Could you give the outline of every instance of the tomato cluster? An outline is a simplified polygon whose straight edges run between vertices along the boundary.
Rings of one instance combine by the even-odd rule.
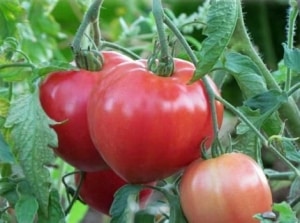
[[[80,197],[90,206],[103,213],[108,214],[113,200],[113,195],[119,188],[128,183],[141,184],[158,181],[170,176],[186,168],[180,186],[180,196],[183,210],[189,222],[252,222],[252,214],[269,210],[272,202],[270,191],[266,179],[261,171],[252,160],[242,154],[231,154],[205,161],[199,160],[203,144],[207,149],[211,146],[214,136],[212,116],[209,97],[203,82],[199,80],[193,83],[189,83],[195,71],[194,65],[187,61],[174,58],[174,73],[169,77],[160,76],[147,69],[147,62],[143,60],[134,60],[113,51],[103,51],[104,64],[100,72],[92,72],[83,70],[61,71],[50,74],[42,83],[40,87],[40,97],[42,106],[49,117],[58,122],[53,128],[57,133],[59,142],[54,151],[57,155],[77,169],[84,171],[81,187],[79,193]],[[218,125],[221,125],[223,117],[223,105],[214,100]],[[147,201],[151,193],[148,189],[140,194],[140,203]],[[219,90],[208,76],[208,82],[217,95]],[[232,182],[240,177],[241,181],[231,188]],[[79,175],[75,175],[75,184],[79,185]],[[244,179],[242,175],[247,173],[248,178]],[[250,199],[256,199],[253,203]],[[263,199],[263,203],[257,200]]]

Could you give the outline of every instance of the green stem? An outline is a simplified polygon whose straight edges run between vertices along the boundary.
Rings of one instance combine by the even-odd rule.
[[[269,149],[273,153],[289,167],[296,175],[300,177],[300,170],[297,168],[272,145],[270,145],[268,139],[266,139],[264,135],[256,128],[246,116],[238,110],[232,105],[224,99],[221,97],[217,95],[215,95],[216,100],[220,101],[223,105],[243,121],[251,130],[255,132],[255,133],[261,141],[263,146]]]
[[[243,50],[244,54],[249,56],[255,63],[259,68],[264,78],[269,89],[273,89],[281,91],[281,89],[272,75],[255,49],[251,41],[246,29],[243,18],[242,6],[239,0],[239,17],[234,35],[238,37],[237,39],[241,42],[243,46]],[[279,110],[279,114],[282,120],[286,122],[286,126],[288,130],[292,137],[300,137],[300,114],[296,104],[294,100],[291,97],[288,102],[283,104]],[[295,142],[300,146],[300,140]]]
[[[74,38],[73,42],[71,46],[73,53],[75,56],[75,61],[78,68],[80,68],[92,71],[98,71],[102,69],[103,63],[103,59],[102,55],[97,51],[100,47],[100,40],[101,36],[99,26],[99,20],[100,8],[102,4],[103,0],[94,0],[94,2],[92,3],[84,16],[83,20],[78,29]],[[90,50],[90,48],[83,50],[81,48],[81,43],[86,30],[90,25],[92,26],[93,36],[93,45],[95,49]]]
[[[133,59],[136,60],[140,59],[140,56],[136,54],[130,50],[121,46],[121,45],[116,44],[111,42],[103,41],[101,43],[101,49],[103,49],[107,47],[107,48],[111,48],[122,52],[123,53],[127,55]]]
[[[184,37],[168,16],[165,16],[164,21],[165,23],[172,31],[187,53],[191,60],[194,65],[197,66],[198,62],[198,60],[190,46]],[[219,130],[218,124],[216,107],[215,100],[215,94],[206,76],[204,76],[203,79],[207,92],[208,92],[210,108],[213,115],[212,119],[213,121],[213,126],[215,139],[217,139]]]
[[[288,96],[294,95],[292,94],[294,93],[298,90],[300,89],[300,82],[297,83],[291,87],[287,93]]]
[[[289,181],[294,179],[295,177],[295,173],[293,171],[283,172],[274,172],[273,174],[273,171],[271,172],[266,171],[265,173],[268,179],[271,180],[287,180]]]
[[[161,50],[159,59],[158,60],[158,64],[156,73],[161,76],[171,76],[173,72],[174,68],[174,64],[172,56],[169,53],[168,41],[167,40],[164,27],[164,13],[162,5],[161,0],[153,0],[153,10],[152,10],[156,25],[159,41],[160,50]]]
[[[0,65],[0,69],[10,68],[15,67],[28,67],[32,69],[33,71],[35,68],[35,66],[31,63],[11,63],[13,64],[8,64]]]
[[[100,7],[101,7],[103,0],[95,0],[91,5],[84,16],[84,17],[75,35],[72,45],[72,49],[75,54],[76,54],[80,53],[81,49],[81,42],[85,32],[87,28],[90,24],[96,24],[98,23]],[[94,31],[94,40],[96,45],[98,46],[100,37],[100,32]]]
[[[74,204],[78,199],[79,195],[79,192],[83,182],[84,174],[86,174],[82,171],[76,171],[71,173],[70,173],[66,175],[63,177],[63,182],[66,187],[68,187],[68,186],[64,180],[67,177],[71,175],[78,174],[80,174],[80,180],[75,192],[75,193],[72,197],[72,199],[67,208],[65,211],[65,215],[67,216],[71,210]]]
[[[290,1],[290,3],[291,7],[290,7],[288,16],[287,41],[287,45],[289,49],[292,49],[293,47],[295,31],[295,26],[298,13],[297,3],[294,1]],[[287,74],[285,86],[285,91],[289,91],[290,88],[292,83],[292,70],[289,68],[287,68]],[[292,3],[294,2],[294,4]]]

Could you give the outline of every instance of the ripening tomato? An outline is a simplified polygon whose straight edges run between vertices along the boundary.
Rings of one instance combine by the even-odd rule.
[[[142,183],[154,181],[170,176],[181,169],[200,156],[200,144],[207,138],[206,146],[210,146],[213,136],[212,119],[208,96],[202,81],[200,80],[192,84],[188,84],[196,68],[189,62],[174,58],[174,74],[170,77],[163,77],[156,75],[147,69],[144,61],[133,61],[120,64],[107,76],[100,79],[91,94],[88,104],[88,119],[91,136],[96,147],[110,167],[125,180],[131,183]],[[219,126],[222,121],[223,105],[216,101],[216,105]],[[210,80],[211,86],[217,91],[215,84]]]
[[[104,214],[109,215],[109,211],[113,201],[115,192],[123,186],[127,184],[126,182],[117,175],[110,169],[100,170],[102,171],[92,172],[84,172],[83,179],[79,193],[80,198],[88,205],[92,208]],[[150,197],[152,193],[152,189],[145,189],[140,192],[139,199],[139,203],[141,208],[145,206]],[[76,185],[79,185],[80,179],[80,174],[75,174],[75,181]],[[150,185],[154,186],[156,183],[151,183]]]
[[[87,121],[87,103],[90,92],[100,76],[105,75],[118,63],[131,59],[118,53],[111,51],[102,52],[104,59],[104,66],[100,72],[91,72],[83,70],[61,71],[52,73],[44,80],[40,86],[40,99],[43,108],[49,117],[56,121],[61,123],[53,126],[58,136],[58,148],[54,148],[54,152],[64,160],[78,169],[86,171],[94,171],[99,170],[107,166],[94,146],[89,133]]]
[[[240,153],[223,154],[219,157],[207,160],[196,160],[187,167],[183,175],[180,185],[180,198],[183,211],[189,223],[257,223],[260,222],[252,217],[256,214],[272,210],[272,194],[265,175],[262,170],[254,160],[248,156]]]

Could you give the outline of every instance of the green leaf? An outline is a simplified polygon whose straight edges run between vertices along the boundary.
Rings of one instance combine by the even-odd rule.
[[[132,223],[134,219],[134,215],[131,209],[131,204],[135,203],[139,194],[140,190],[144,188],[140,185],[135,185],[127,184],[119,189],[115,194],[114,200],[110,210],[111,217],[112,215],[111,223]]]
[[[24,64],[24,66],[17,66],[9,67],[1,69],[0,78],[4,79],[2,80],[8,82],[12,82],[21,81],[26,79],[31,76],[32,72],[32,69],[29,64]]]
[[[288,200],[291,201],[300,197],[300,178],[298,177],[294,179],[292,183],[289,191]]]
[[[71,69],[73,70],[78,69],[78,68],[74,66],[69,63],[61,61],[53,61],[49,62],[46,62],[39,64],[36,72],[37,72],[39,76],[43,76],[49,73],[59,71],[65,70],[69,70]]]
[[[277,212],[279,213],[279,217],[277,221],[279,222],[290,223],[294,223],[298,222],[298,220],[294,212],[288,203],[284,202],[280,202],[282,203],[275,203],[273,206],[273,211]]]
[[[244,134],[239,135],[234,139],[232,143],[232,147],[233,151],[239,151],[244,153],[248,155],[253,158],[253,159],[258,160],[260,159],[261,143],[257,136],[254,132],[250,130],[250,131],[242,133]]]
[[[11,101],[11,105],[5,125],[6,128],[11,128],[11,137],[14,142],[14,146],[18,160],[29,183],[39,203],[40,207],[46,215],[48,210],[50,181],[49,172],[45,165],[50,164],[54,159],[53,151],[49,147],[57,147],[57,137],[53,129],[49,127],[49,124],[54,124],[54,121],[50,120],[44,112],[41,106],[39,99],[38,91],[37,90],[33,93],[18,94],[20,95]]]
[[[48,213],[47,217],[44,213],[41,213],[39,216],[39,223],[61,223],[65,222],[65,215],[63,210],[62,209],[60,201],[59,194],[57,190],[52,190],[50,193],[49,204],[48,209]]]
[[[300,163],[300,152],[297,148],[293,142],[295,139],[288,138],[284,137],[274,138],[275,142],[275,145],[280,152],[288,159],[291,161],[298,163]]]
[[[277,90],[270,90],[257,95],[245,101],[244,104],[254,110],[258,109],[259,110],[261,114],[263,114],[267,112],[272,113],[278,109],[283,103],[287,102],[288,98],[287,94],[285,92],[281,92]]]
[[[21,195],[20,199],[17,202],[15,206],[16,217],[18,221],[18,223],[25,223],[34,222],[34,219],[37,213],[38,207],[38,203],[36,199],[32,196],[26,195]]]
[[[198,80],[199,79],[210,71],[216,63],[220,57],[230,40],[235,28],[238,16],[238,6],[236,0],[231,1],[223,0],[213,1],[209,9],[208,13],[207,26],[204,30],[203,34],[207,36],[202,43],[202,47],[198,55],[199,63],[197,64],[197,68],[192,81]]]
[[[260,73],[259,69],[251,59],[247,56],[234,52],[230,52],[225,55],[225,61],[223,65],[223,68],[227,70],[233,76],[240,88],[243,94],[246,98],[250,98],[267,91],[267,88],[264,79],[259,75]]]
[[[14,158],[12,153],[11,152],[9,147],[5,141],[0,131],[0,164],[2,163],[13,164],[14,162]]]
[[[20,7],[19,1],[15,0],[1,0],[0,3],[0,42],[5,38],[9,36],[14,36],[15,33],[17,28],[17,23],[22,21],[22,18],[24,14],[24,10]]]
[[[298,73],[300,73],[300,49],[294,48],[296,49],[289,49],[287,45],[285,44],[283,44],[284,50],[284,64],[289,68],[292,70],[293,70]]]

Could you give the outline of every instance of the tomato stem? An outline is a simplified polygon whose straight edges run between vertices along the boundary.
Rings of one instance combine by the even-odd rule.
[[[298,14],[297,2],[295,1],[290,1],[290,7],[288,15],[288,19],[287,36],[287,47],[290,49],[294,48],[293,47],[295,31],[295,27],[296,21]],[[291,88],[292,71],[290,68],[287,68],[286,82],[285,85],[285,91],[287,91]]]
[[[136,54],[130,50],[124,47],[123,47],[120,45],[110,42],[105,41],[101,41],[101,49],[107,48],[111,48],[122,52],[123,53],[127,55],[133,59],[136,60],[140,59],[140,56]]]
[[[84,176],[84,172],[82,171],[76,171],[69,173],[64,176],[63,179],[63,183],[67,189],[69,187],[65,181],[65,178],[71,175],[78,174],[79,172],[80,176],[80,180],[78,186],[76,188],[75,192],[72,196],[72,199],[69,204],[65,211],[65,215],[67,216],[71,210],[75,202],[78,200],[79,196],[79,192],[82,185],[83,180]]]
[[[156,25],[158,34],[159,44],[160,50],[160,52],[161,50],[156,69],[152,71],[161,76],[171,76],[173,72],[174,68],[174,64],[172,56],[169,52],[168,42],[166,36],[164,26],[164,17],[165,17],[162,5],[161,0],[153,0],[153,8],[152,10]],[[156,63],[156,60],[151,60],[155,63]],[[150,67],[154,67],[152,66],[150,65]]]
[[[100,47],[100,43],[101,35],[99,27],[99,22],[100,8],[104,0],[95,0],[90,6],[85,14],[83,19],[76,33],[72,44],[71,45],[72,50],[75,56],[75,60],[77,67],[81,68],[94,71],[101,70],[103,60],[102,55],[98,52],[92,51],[91,52],[89,48],[85,51],[89,52],[82,51],[81,47],[81,43],[84,36],[85,32],[90,25],[92,26],[93,36],[93,40],[96,50]],[[95,65],[88,63],[90,59]],[[99,63],[96,62],[99,61]]]
[[[277,83],[273,76],[268,69],[254,47],[247,32],[245,24],[243,18],[242,6],[240,1],[238,1],[239,7],[239,17],[237,22],[236,29],[234,35],[238,37],[237,40],[240,41],[241,45],[244,46],[242,50],[244,54],[250,57],[253,61],[259,68],[263,77],[266,81],[267,85],[269,89],[273,89],[281,91],[280,87]],[[280,118],[285,121],[289,133],[294,137],[298,137],[300,134],[300,113],[294,100],[291,97],[288,102],[283,104],[279,110]],[[295,142],[300,146],[300,139]]]
[[[205,75],[202,79],[208,94],[209,99],[209,103],[212,115],[213,126],[214,134],[214,141],[217,148],[221,148],[220,142],[218,138],[219,130],[217,114],[216,106],[215,101],[215,94],[209,83],[208,79]],[[196,56],[188,43],[184,37],[178,29],[173,23],[170,18],[166,15],[164,18],[165,23],[170,29],[176,37],[187,53],[195,67],[197,66],[198,62],[198,60]]]
[[[220,102],[238,117],[244,122],[245,122],[252,131],[254,131],[261,141],[263,146],[267,148],[272,152],[290,168],[299,178],[300,176],[300,170],[296,167],[283,155],[272,145],[271,145],[266,137],[256,128],[246,116],[232,105],[224,99],[221,97],[217,95],[215,95],[216,100],[220,101]]]

